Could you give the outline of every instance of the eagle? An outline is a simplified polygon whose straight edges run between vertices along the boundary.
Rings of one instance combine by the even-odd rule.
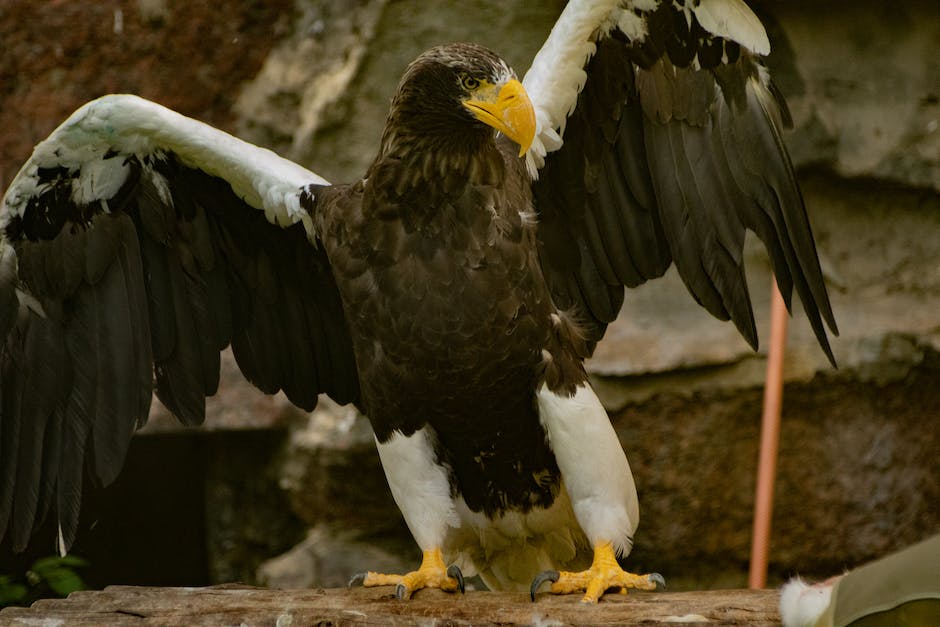
[[[469,43],[441,45],[421,54],[406,68],[391,104],[375,159],[363,176],[335,186],[298,164],[137,96],[112,94],[82,105],[36,148],[3,196],[0,218],[0,531],[21,551],[43,520],[54,517],[59,551],[66,552],[75,540],[84,477],[106,486],[119,474],[132,434],[146,422],[153,393],[184,424],[199,424],[219,383],[220,351],[230,345],[244,377],[266,394],[282,391],[295,405],[311,411],[320,393],[356,406],[369,418],[390,490],[423,556],[419,569],[405,574],[364,573],[353,578],[364,586],[392,585],[401,599],[425,587],[462,591],[464,574],[478,574],[489,588],[535,592],[547,581],[553,593],[583,593],[583,601],[596,602],[608,589],[652,589],[664,583],[660,574],[630,574],[617,562],[630,552],[639,520],[636,488],[626,456],[583,366],[621,307],[626,289],[660,276],[674,263],[693,299],[716,317],[731,321],[756,350],[757,335],[741,254],[747,229],[762,240],[788,309],[794,288],[823,351],[833,361],[827,333],[838,334],[803,200],[782,136],[791,116],[759,58],[771,49],[764,27],[742,0],[571,0],[522,79],[494,51]]]

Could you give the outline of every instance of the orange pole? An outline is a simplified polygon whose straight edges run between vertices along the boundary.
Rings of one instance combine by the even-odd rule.
[[[786,308],[775,281],[773,281],[771,299],[771,332],[763,406],[761,433],[755,501],[749,581],[750,589],[761,589],[766,586],[774,491],[783,395],[783,370],[788,318]]]

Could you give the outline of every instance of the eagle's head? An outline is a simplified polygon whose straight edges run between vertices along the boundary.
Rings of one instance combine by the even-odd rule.
[[[520,146],[520,157],[529,149],[536,131],[535,113],[527,94],[508,64],[493,52],[482,46],[466,43],[454,43],[433,48],[423,53],[411,63],[404,74],[392,103],[388,126],[407,135],[419,135],[441,145],[458,148],[462,145],[472,146],[482,137],[492,136],[494,128]]]

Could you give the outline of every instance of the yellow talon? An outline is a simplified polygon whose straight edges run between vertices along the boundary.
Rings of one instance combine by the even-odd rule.
[[[645,590],[654,590],[658,587],[665,587],[664,579],[657,573],[638,575],[626,572],[617,564],[615,552],[610,542],[595,545],[593,563],[589,569],[581,572],[555,571],[548,571],[537,576],[532,584],[531,594],[534,601],[536,589],[545,581],[552,581],[551,592],[557,594],[569,594],[575,592],[585,591],[582,602],[595,604],[608,589],[618,589],[624,593],[630,588]]]
[[[410,572],[404,575],[388,574],[383,574],[370,571],[353,577],[349,584],[360,583],[365,587],[396,585],[396,596],[400,599],[408,599],[416,591],[423,588],[439,588],[445,591],[452,592],[459,591],[464,593],[464,580],[460,569],[455,565],[446,568],[440,549],[436,548],[431,550],[424,551],[422,562],[418,570]]]

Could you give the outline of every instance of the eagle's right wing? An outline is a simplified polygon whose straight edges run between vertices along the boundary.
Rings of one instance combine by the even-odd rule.
[[[775,276],[788,308],[795,288],[822,349],[834,364],[826,327],[838,334],[802,196],[781,134],[789,119],[786,106],[758,58],[771,48],[762,24],[741,0],[571,0],[523,80],[537,111],[538,134],[527,157],[539,219],[542,266],[558,306],[577,310],[595,342],[620,311],[625,287],[633,287],[662,275],[673,262],[693,298],[718,319],[731,320],[750,344],[757,348],[757,334],[745,276],[743,249],[746,229],[755,232],[766,247]]]

